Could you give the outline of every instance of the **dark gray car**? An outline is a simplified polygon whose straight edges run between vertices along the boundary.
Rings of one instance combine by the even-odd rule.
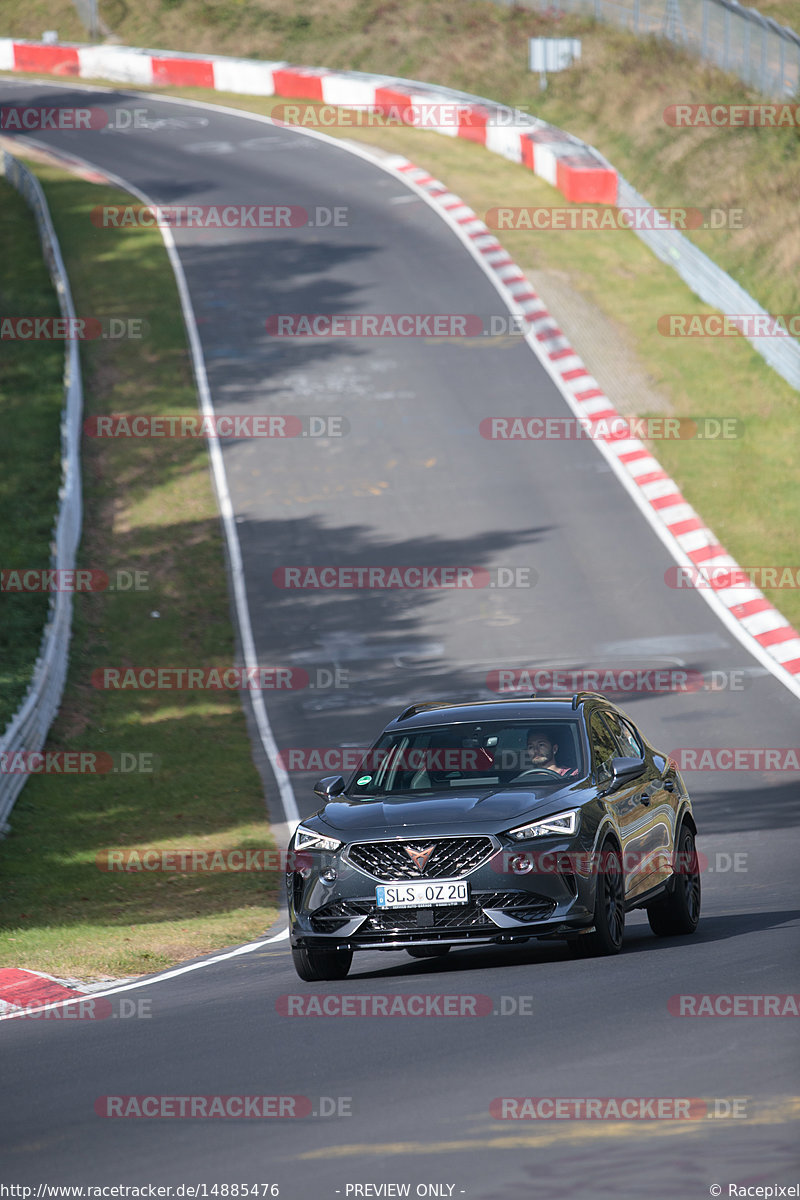
[[[621,950],[626,910],[645,907],[654,933],[664,936],[693,933],[700,917],[700,884],[691,801],[675,764],[649,744],[628,716],[602,695],[583,692],[571,697],[514,699],[462,704],[428,703],[411,705],[389,724],[347,783],[341,776],[322,779],[315,788],[325,806],[298,826],[291,841],[287,887],[292,948],[296,970],[304,981],[344,978],[357,950],[404,950],[415,957],[439,956],[458,946],[511,944],[537,938],[563,938],[578,955],[613,954]]]

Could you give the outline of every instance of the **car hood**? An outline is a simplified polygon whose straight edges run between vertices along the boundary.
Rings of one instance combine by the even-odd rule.
[[[406,797],[345,801],[331,800],[315,820],[334,832],[348,836],[367,833],[378,835],[415,826],[454,826],[454,831],[463,832],[475,829],[498,832],[531,814],[547,815],[563,807],[565,802],[576,802],[569,796],[576,784],[558,788],[526,789],[500,789],[491,792],[435,793],[412,800]]]

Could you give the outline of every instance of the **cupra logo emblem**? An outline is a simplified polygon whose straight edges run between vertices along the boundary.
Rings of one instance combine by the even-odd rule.
[[[403,846],[406,852],[414,862],[420,874],[422,874],[429,859],[435,847],[433,843],[431,845],[421,850],[416,850],[409,846]]]

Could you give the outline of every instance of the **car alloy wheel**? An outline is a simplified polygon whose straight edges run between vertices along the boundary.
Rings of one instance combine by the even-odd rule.
[[[684,824],[681,828],[677,845],[678,849],[677,858],[678,868],[674,876],[671,890],[648,907],[647,914],[651,930],[658,936],[665,937],[691,934],[695,932],[699,922],[701,903],[701,882],[694,835],[689,826]]]
[[[597,880],[594,915],[594,931],[569,940],[568,947],[571,953],[578,957],[604,956],[616,954],[622,949],[625,920],[624,878],[619,853],[611,842],[606,842],[600,853],[600,869]]]

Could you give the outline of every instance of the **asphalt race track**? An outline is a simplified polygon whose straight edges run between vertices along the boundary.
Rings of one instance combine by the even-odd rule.
[[[244,116],[126,94],[3,80],[0,102],[147,107],[151,127],[122,132],[40,133],[36,140],[124,177],[158,204],[347,206],[346,226],[176,232],[218,414],[295,414],[343,417],[350,429],[344,437],[222,442],[244,564],[259,662],[347,673],[346,686],[273,693],[266,702],[280,749],[365,744],[400,707],[415,698],[488,696],[486,673],[506,666],[670,666],[740,674],[741,689],[633,696],[622,703],[659,748],[797,746],[798,702],[726,629],[697,593],[664,585],[671,558],[590,441],[492,443],[478,436],[479,422],[490,415],[567,416],[565,402],[523,341],[408,338],[283,340],[268,336],[264,319],[274,313],[504,313],[498,294],[440,217],[387,172],[337,146]],[[53,1017],[2,1022],[2,1181],[17,1184],[278,1184],[285,1200],[404,1194],[353,1186],[410,1185],[409,1194],[492,1200],[628,1197],[650,1200],[728,1195],[727,1185],[796,1184],[796,1050],[787,1021],[774,1017],[679,1017],[667,1005],[676,994],[755,995],[797,993],[797,777],[787,772],[687,771],[707,867],[701,928],[693,939],[656,940],[640,912],[629,917],[626,951],[618,958],[574,962],[561,944],[454,952],[443,962],[414,962],[404,954],[361,954],[342,984],[303,985],[294,974],[286,940],[126,993],[149,1004],[149,1019],[67,1021]],[[286,565],[531,567],[535,586],[468,590],[289,591],[275,586],[272,573]],[[115,1095],[286,1095],[310,1097],[313,1115],[270,1120],[103,1119],[94,1112],[98,1096]],[[496,1120],[489,1111],[495,1097],[704,1097],[711,1116],[688,1120]],[[491,996],[486,1016],[287,1017],[286,995]],[[292,774],[300,815],[315,811],[314,772]],[[285,818],[264,761],[273,822]]]

